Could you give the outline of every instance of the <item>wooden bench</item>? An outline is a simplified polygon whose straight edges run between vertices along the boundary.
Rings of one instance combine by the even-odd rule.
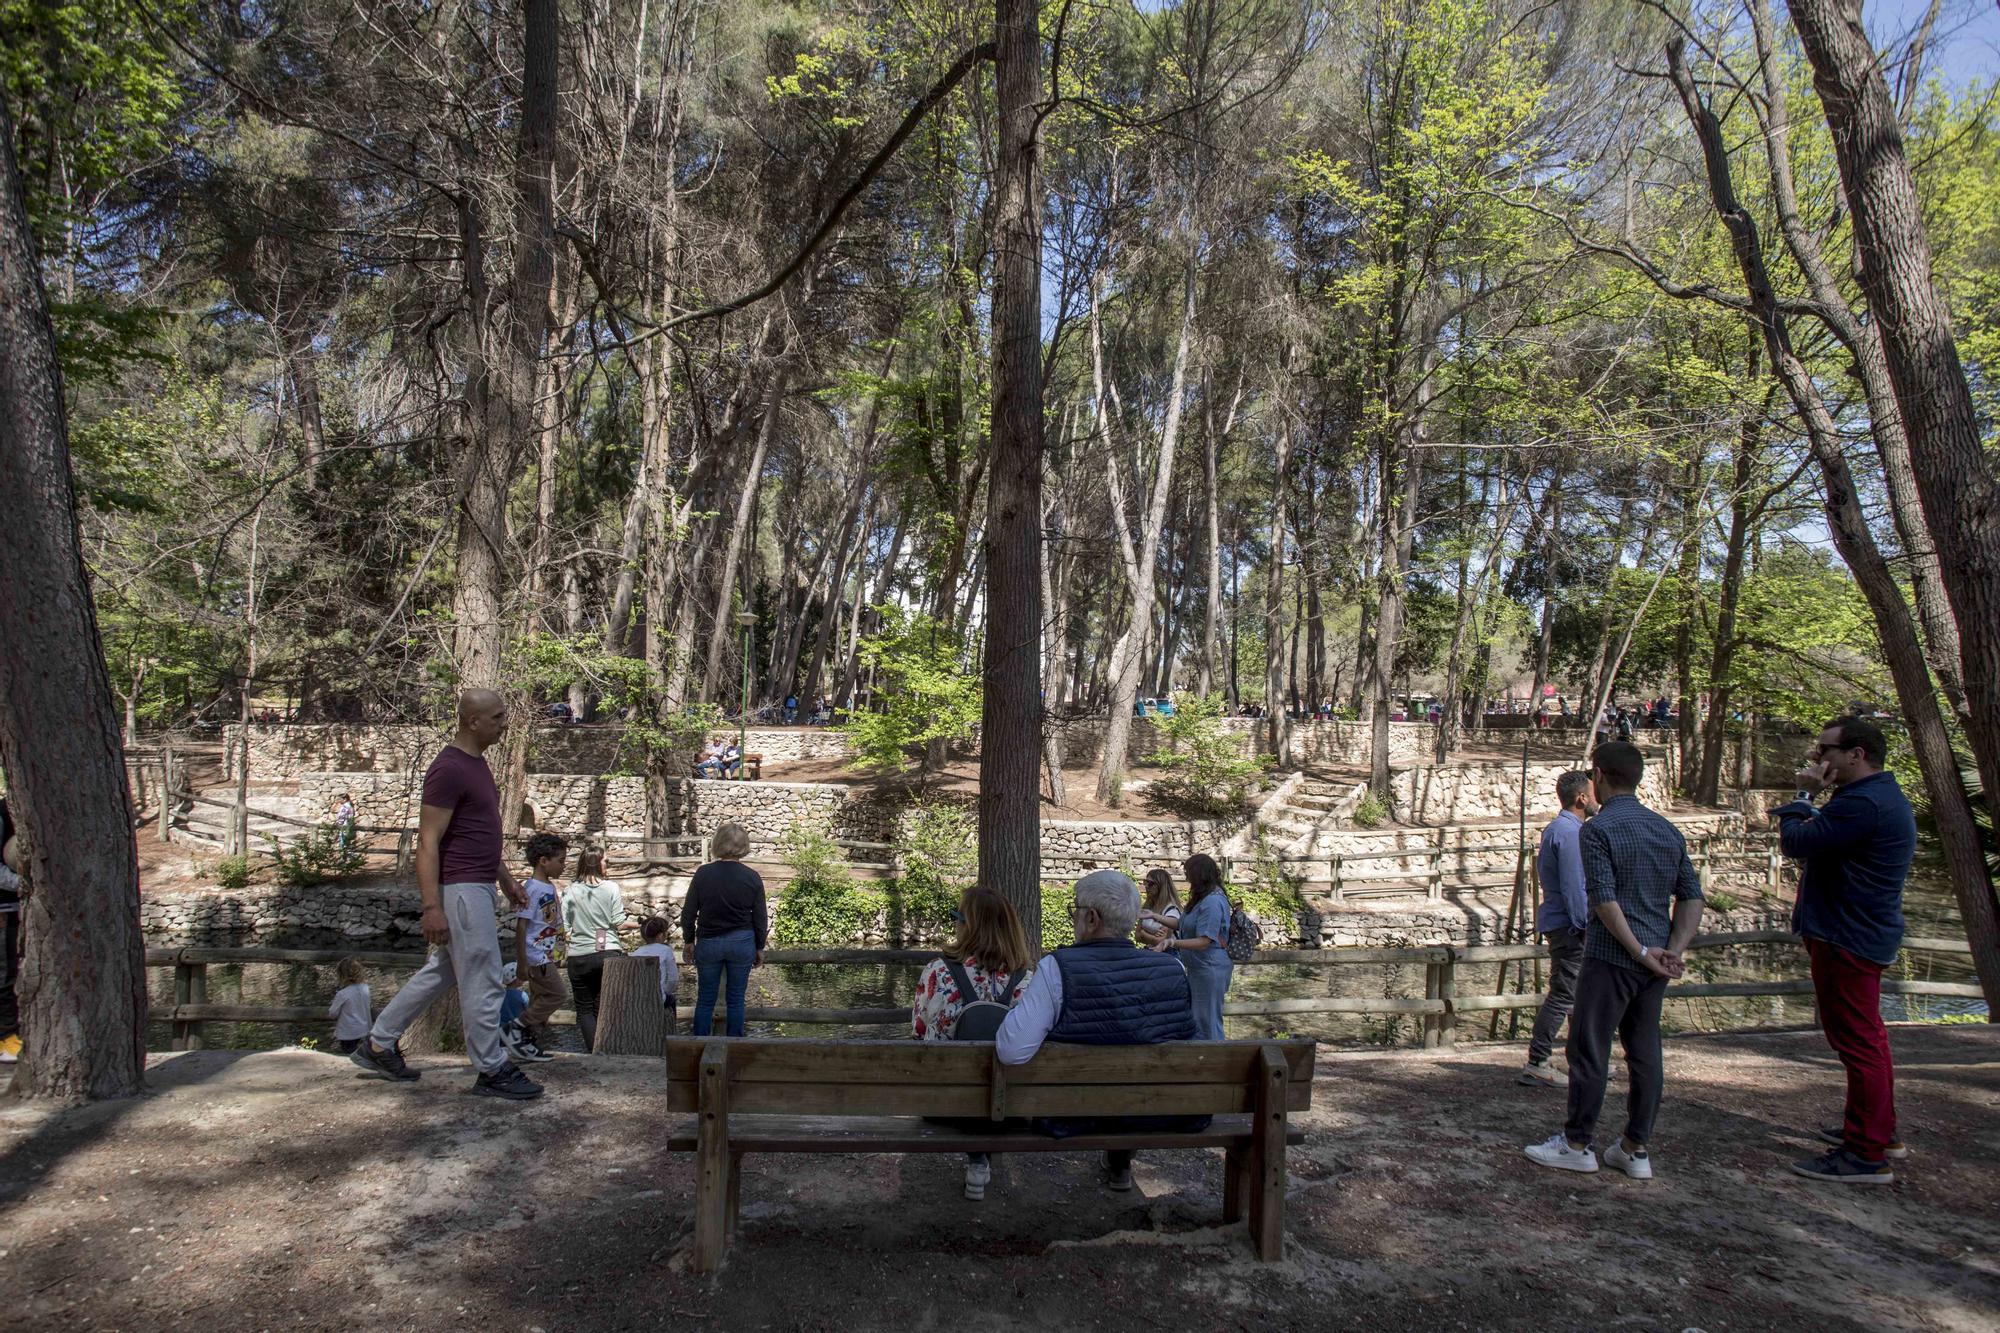
[[[992,1043],[675,1037],[666,1041],[670,1111],[694,1115],[670,1131],[669,1149],[696,1153],[694,1267],[699,1272],[715,1272],[737,1223],[741,1159],[746,1153],[862,1153],[1067,1152],[1114,1149],[1224,1149],[1223,1220],[1247,1219],[1254,1250],[1266,1262],[1281,1259],[1287,1145],[1303,1140],[1288,1116],[1310,1106],[1315,1047],[1311,1041],[1195,1042],[1125,1047],[1049,1045],[1025,1066],[999,1065]],[[1051,1138],[1010,1118],[1212,1114],[1211,1127],[1198,1132],[1126,1132]],[[920,1117],[986,1118],[991,1128],[930,1124]]]

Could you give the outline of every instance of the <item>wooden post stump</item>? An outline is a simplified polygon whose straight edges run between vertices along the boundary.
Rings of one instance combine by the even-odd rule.
[[[671,1034],[660,995],[659,959],[618,955],[604,958],[595,1051],[600,1054],[665,1056],[665,1039]]]

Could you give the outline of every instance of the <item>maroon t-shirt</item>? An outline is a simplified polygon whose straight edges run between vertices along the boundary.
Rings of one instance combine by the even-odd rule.
[[[452,816],[440,841],[439,883],[496,883],[501,865],[502,839],[498,790],[486,760],[448,744],[428,768],[423,784],[422,805],[452,810]]]

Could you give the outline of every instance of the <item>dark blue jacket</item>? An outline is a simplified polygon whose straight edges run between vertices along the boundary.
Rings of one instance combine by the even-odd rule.
[[[1804,862],[1792,926],[1802,937],[1826,941],[1862,958],[1885,965],[1894,963],[1903,937],[1902,894],[1915,851],[1916,831],[1912,807],[1893,774],[1884,770],[1838,789],[1822,808],[1814,809],[1808,802],[1796,801],[1774,810],[1781,822],[1780,841],[1784,854]]]
[[[1054,951],[1062,982],[1062,1005],[1049,1041],[1096,1045],[1150,1044],[1192,1039],[1195,1033],[1190,989],[1185,969],[1172,956],[1137,947],[1129,939],[1091,940]]]

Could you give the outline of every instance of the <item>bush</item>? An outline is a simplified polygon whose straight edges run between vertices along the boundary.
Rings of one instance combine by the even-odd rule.
[[[1045,884],[1041,896],[1042,924],[1042,948],[1044,952],[1074,943],[1073,925],[1070,916],[1074,903],[1073,885],[1067,884]]]
[[[217,883],[221,887],[234,890],[246,887],[250,883],[251,871],[248,856],[237,855],[225,857],[216,862],[214,869]]]
[[[1223,725],[1224,701],[1219,693],[1177,699],[1173,715],[1152,720],[1164,747],[1145,757],[1145,763],[1168,771],[1149,786],[1149,800],[1184,817],[1220,816],[1239,812],[1257,785],[1262,773],[1261,761],[1243,755],[1240,736]]]
[[[1736,894],[1722,890],[1710,890],[1706,896],[1707,909],[1722,913],[1730,912],[1740,905],[1740,900]]]
[[[339,880],[359,872],[363,865],[363,853],[357,845],[343,839],[341,829],[329,824],[315,827],[290,845],[266,835],[280,882],[297,887],[308,887]]]
[[[941,942],[949,932],[951,914],[958,906],[964,890],[976,880],[977,858],[972,821],[965,807],[953,805],[916,806],[905,813],[896,833],[893,852],[901,869],[891,904],[890,937],[899,948],[917,940]]]
[[[1302,879],[1285,867],[1266,839],[1259,836],[1251,878],[1247,884],[1225,887],[1232,905],[1263,921],[1285,923],[1289,934],[1297,935],[1299,920],[1306,907],[1302,891]]]
[[[1372,829],[1377,827],[1388,818],[1389,812],[1385,804],[1371,790],[1365,793],[1350,817],[1350,821],[1353,827],[1361,829]]]
[[[772,935],[783,944],[811,947],[838,947],[853,944],[866,936],[879,923],[885,905],[880,895],[860,887],[844,869],[842,850],[823,829],[796,825],[779,841],[783,857],[794,874],[772,917]]]
[[[878,679],[877,704],[869,711],[857,713],[842,727],[856,753],[854,768],[881,773],[902,773],[910,767],[910,751],[933,742],[969,740],[980,719],[981,695],[977,648],[940,621],[893,605],[879,606],[883,629],[860,644],[861,661],[875,670]]]

